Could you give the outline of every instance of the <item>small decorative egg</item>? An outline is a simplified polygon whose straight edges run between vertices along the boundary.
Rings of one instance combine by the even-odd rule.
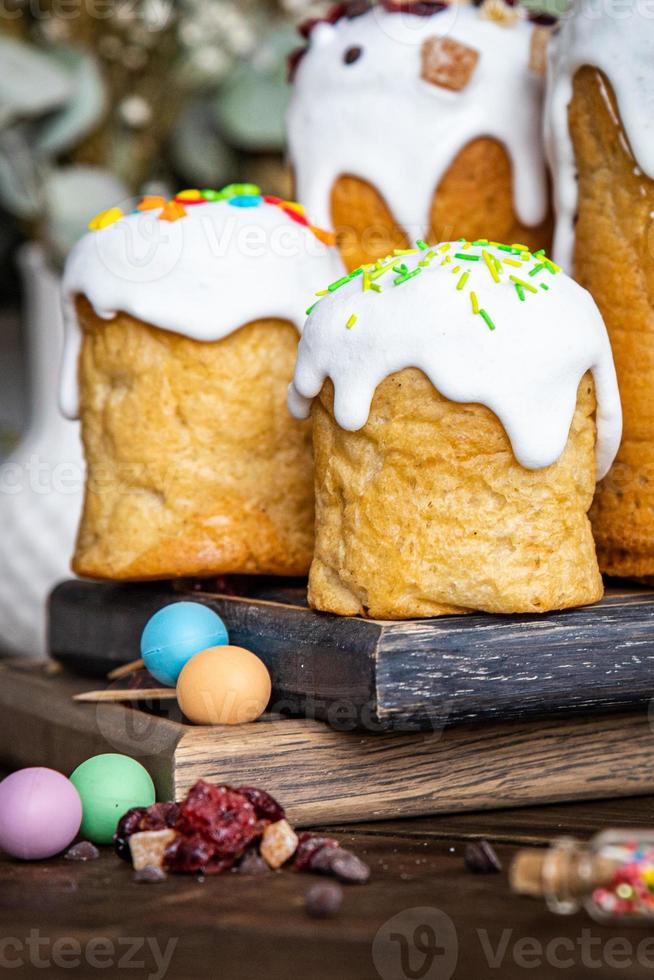
[[[146,769],[137,761],[126,755],[108,753],[91,757],[76,768],[69,780],[77,790],[81,799],[83,813],[81,827],[81,835],[97,844],[108,844],[112,842],[117,823],[127,810],[139,806],[148,806],[155,802],[156,796],[154,784]]]
[[[229,644],[229,637],[224,623],[219,615],[201,603],[182,601],[164,606],[153,615],[146,625],[141,637],[141,655],[148,670],[160,683],[172,687],[176,685],[180,671],[190,658],[205,648]]]
[[[67,848],[78,832],[82,818],[82,804],[77,790],[64,775],[52,769],[41,767],[30,767],[13,773],[0,782],[0,848],[14,857],[26,860],[36,860],[51,857]]]
[[[192,657],[182,669],[177,684],[177,699],[183,713],[191,721],[197,724],[209,725],[222,724],[229,725],[255,721],[265,710],[271,696],[271,677],[265,665],[253,652],[235,646],[220,646],[206,649]]]

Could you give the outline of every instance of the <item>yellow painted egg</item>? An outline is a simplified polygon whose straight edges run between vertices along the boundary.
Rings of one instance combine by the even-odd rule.
[[[184,666],[179,676],[176,689],[178,702],[184,715],[194,724],[211,725],[222,724],[231,725],[255,721],[265,710],[271,696],[271,679],[267,667],[255,654],[241,647],[225,645],[205,649],[192,657]]]

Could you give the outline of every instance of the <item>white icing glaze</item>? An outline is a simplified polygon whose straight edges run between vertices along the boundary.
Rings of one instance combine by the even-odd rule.
[[[130,214],[104,229],[86,234],[73,248],[66,263],[63,280],[63,304],[66,332],[60,399],[63,413],[72,419],[78,412],[77,369],[81,340],[74,303],[75,295],[84,294],[98,315],[109,320],[120,310],[158,327],[204,341],[216,341],[259,317],[289,319],[300,331],[314,290],[324,281],[342,274],[343,268],[337,249],[321,243],[308,228],[300,225],[271,203],[242,209],[225,201],[189,206],[186,216],[172,223],[158,220],[159,210]]]
[[[385,12],[379,6],[356,18],[313,28],[309,49],[298,67],[287,120],[290,158],[295,170],[298,197],[320,225],[331,227],[330,194],[337,177],[349,173],[371,182],[381,193],[398,223],[412,239],[426,236],[432,195],[448,168],[467,143],[481,136],[494,137],[506,147],[513,164],[513,189],[516,213],[525,225],[536,226],[544,219],[547,208],[547,186],[541,132],[542,80],[528,70],[532,25],[522,20],[511,26],[502,26],[483,18],[476,8],[456,4],[430,17]],[[467,86],[457,93],[421,80],[421,46],[428,37],[450,37],[477,50],[481,57]],[[343,54],[351,45],[363,48],[361,58],[349,65],[343,64]]]
[[[289,389],[289,408],[296,417],[305,417],[327,377],[335,385],[334,415],[340,427],[354,432],[366,423],[375,389],[386,377],[407,367],[420,368],[443,396],[458,402],[483,404],[493,411],[503,424],[518,461],[526,468],[538,469],[555,463],[565,448],[574,411],[579,382],[586,371],[593,371],[597,397],[597,477],[605,476],[617,452],[621,434],[621,409],[611,349],[603,319],[591,295],[564,273],[552,274],[546,269],[529,277],[538,260],[529,258],[521,269],[503,265],[499,283],[494,282],[484,260],[475,262],[455,259],[461,243],[451,243],[449,253],[436,252],[436,258],[418,275],[399,285],[394,285],[395,272],[387,272],[377,280],[383,293],[362,290],[362,277],[357,277],[320,300],[306,321],[299,349],[294,379]],[[539,291],[520,300],[509,275],[517,275]],[[496,326],[492,331],[472,308],[471,289]],[[426,253],[397,258],[413,271]],[[516,258],[489,246],[487,251],[499,259]],[[464,271],[470,278],[460,291],[456,287]],[[472,246],[466,253],[479,255],[482,247]],[[440,265],[446,254],[454,256],[448,265]],[[349,330],[346,325],[353,315],[358,319]],[[540,281],[549,286],[549,291],[540,290]]]
[[[596,0],[577,0],[550,46],[545,116],[545,141],[553,178],[556,227],[553,252],[555,260],[567,270],[572,270],[574,250],[574,225],[577,202],[577,177],[574,153],[568,125],[568,108],[572,98],[574,74],[583,66],[597,67],[606,75],[614,91],[621,120],[629,142],[624,148],[635,157],[635,164],[650,178],[654,178],[654,17],[645,0],[603,0],[600,9]],[[608,94],[604,92],[606,103],[610,106]]]

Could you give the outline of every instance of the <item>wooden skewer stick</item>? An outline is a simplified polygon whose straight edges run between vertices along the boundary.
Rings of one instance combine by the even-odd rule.
[[[143,659],[138,659],[113,669],[107,674],[107,680],[116,680],[122,678],[145,667]]]
[[[116,702],[149,700],[153,699],[160,700],[176,700],[176,689],[164,687],[162,688],[154,688],[126,690],[120,690],[114,689],[89,691],[73,695],[73,700],[79,702]]]

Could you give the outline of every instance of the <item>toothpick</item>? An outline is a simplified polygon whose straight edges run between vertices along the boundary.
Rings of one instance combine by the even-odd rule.
[[[114,689],[89,691],[73,695],[73,700],[79,702],[118,702],[152,700],[176,700],[176,694],[175,689],[163,687],[164,688],[156,688],[121,690]]]
[[[120,679],[145,667],[143,659],[138,659],[113,669],[107,674],[107,680],[113,680]]]

